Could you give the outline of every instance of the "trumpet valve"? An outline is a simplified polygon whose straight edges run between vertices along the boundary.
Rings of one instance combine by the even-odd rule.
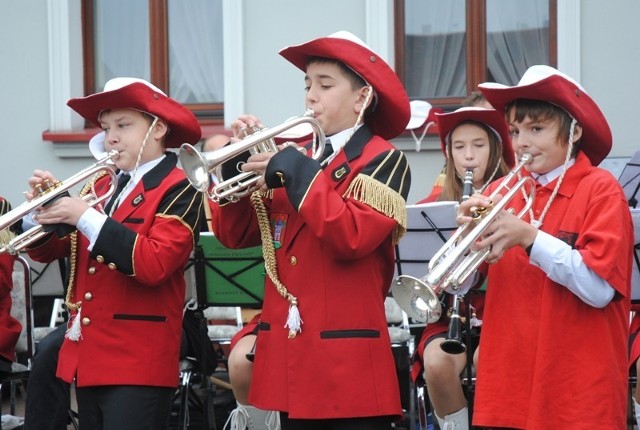
[[[488,206],[484,207],[472,207],[471,210],[471,215],[473,219],[477,221],[478,220],[484,217],[490,210],[493,205],[493,202],[491,201]]]

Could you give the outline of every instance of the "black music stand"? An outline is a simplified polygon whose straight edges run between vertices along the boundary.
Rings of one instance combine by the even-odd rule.
[[[199,307],[204,308],[212,306],[238,306],[257,309],[262,307],[265,279],[265,271],[262,250],[261,246],[242,249],[231,249],[224,247],[212,233],[202,232],[198,243],[195,248],[193,261],[195,272],[196,292]]]
[[[635,209],[638,205],[638,201],[640,198],[640,151],[637,151],[625,166],[618,180],[624,191],[630,207]]]

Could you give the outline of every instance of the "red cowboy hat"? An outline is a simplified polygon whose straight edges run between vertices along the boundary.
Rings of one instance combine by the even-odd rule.
[[[504,119],[504,115],[492,109],[488,109],[477,107],[463,107],[449,113],[436,114],[436,118],[441,145],[442,150],[446,158],[446,146],[450,141],[450,136],[453,130],[461,123],[467,121],[472,121],[484,124],[490,128],[498,138],[502,147],[502,157],[506,164],[511,168],[515,165],[515,158],[511,142],[508,126]]]
[[[518,85],[511,87],[495,83],[480,83],[479,88],[493,107],[500,112],[504,112],[507,104],[517,99],[526,99],[544,101],[555,105],[563,109],[579,123],[583,130],[580,148],[591,161],[593,165],[598,165],[610,152],[612,145],[612,136],[610,128],[606,119],[596,103],[589,96],[581,85],[568,76],[549,66],[543,65],[536,65],[529,68],[522,77]]]
[[[169,130],[165,140],[165,148],[175,148],[186,142],[194,144],[201,139],[201,129],[196,118],[191,111],[181,104],[170,98],[159,89],[145,80],[134,78],[121,77],[109,80],[105,85],[103,92],[96,93],[85,97],[70,99],[66,104],[87,120],[100,127],[99,116],[102,111],[106,110],[128,108],[147,113],[164,121],[168,124]]]
[[[341,31],[328,36],[315,39],[300,45],[283,48],[280,53],[284,58],[303,71],[306,71],[308,57],[315,56],[339,60],[363,78],[374,90],[377,96],[377,104],[374,111],[364,120],[374,133],[386,139],[391,139],[396,137],[405,130],[410,118],[409,100],[404,87],[395,73],[382,58],[372,51],[357,37],[346,31]]]

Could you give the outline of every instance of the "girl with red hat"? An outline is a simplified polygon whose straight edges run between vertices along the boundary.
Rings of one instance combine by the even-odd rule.
[[[514,164],[514,157],[508,128],[503,116],[495,110],[476,107],[463,107],[453,112],[435,115],[442,151],[446,158],[443,186],[436,186],[430,195],[418,203],[426,203],[438,201],[460,201],[463,197],[463,181],[468,170],[472,172],[472,191],[482,192],[491,181],[507,174]],[[412,368],[412,374],[415,380],[423,372],[430,401],[441,429],[454,424],[455,428],[466,429],[469,425],[467,402],[460,383],[460,375],[467,364],[467,357],[473,356],[473,351],[456,354],[448,354],[440,347],[447,335],[450,318],[442,317],[436,322],[426,325],[416,349],[415,359]],[[466,306],[471,306],[472,319],[469,324],[473,332],[477,332],[482,324],[484,301],[484,277],[466,294],[459,310],[461,316],[467,315]],[[452,296],[445,293],[448,308],[452,310]],[[474,362],[478,354],[475,348]],[[471,335],[465,331],[464,337]]]
[[[120,429],[166,429],[174,391],[178,384],[178,368],[185,287],[184,268],[197,238],[201,217],[203,200],[178,167],[176,154],[164,151],[184,142],[196,143],[200,137],[200,128],[194,114],[146,81],[130,78],[116,78],[107,82],[103,92],[70,100],[67,104],[86,119],[104,130],[91,144],[116,153],[113,160],[121,185],[104,207],[89,207],[82,197],[61,197],[49,206],[40,208],[33,219],[42,224],[69,224],[74,231],[61,237],[53,233],[28,251],[33,260],[46,262],[69,256],[71,268],[66,303],[72,314],[72,320],[59,355],[57,377],[69,383],[75,380],[79,417],[83,428]],[[81,194],[92,190],[101,197],[114,185],[109,175],[92,178]],[[36,188],[47,180],[56,181],[48,171],[36,170],[29,180],[29,199],[37,194]]]
[[[318,162],[290,146],[274,153],[252,155],[242,170],[260,172],[262,189],[234,203],[223,202],[213,205],[213,230],[222,243],[233,248],[263,244],[267,275],[249,399],[252,405],[262,409],[280,411],[282,429],[389,429],[393,420],[402,414],[399,389],[386,321],[384,302],[393,278],[394,245],[406,229],[406,198],[410,184],[409,166],[405,156],[388,142],[404,130],[410,115],[408,97],[397,76],[381,58],[351,33],[341,32],[284,49],[279,53],[305,73],[306,96],[305,103],[330,139],[326,146],[334,152]],[[240,138],[242,128],[260,125],[257,117],[245,114],[233,123],[234,134]]]
[[[535,198],[531,208],[521,220],[505,209],[498,215],[474,246],[488,249],[488,282],[477,376],[473,425],[495,428],[539,429],[560,428],[624,428],[626,424],[627,400],[627,349],[633,228],[626,198],[619,184],[609,172],[597,167],[611,149],[612,136],[604,115],[582,87],[571,78],[548,66],[532,66],[514,87],[490,83],[481,84],[480,88],[493,107],[505,113],[517,157],[530,154],[532,160],[524,167],[522,175],[535,179]],[[458,222],[470,222],[471,207],[488,207],[490,203],[484,195],[476,194],[458,207]],[[516,195],[509,205],[517,214],[531,196],[524,192]],[[499,185],[496,181],[486,190],[487,196]]]

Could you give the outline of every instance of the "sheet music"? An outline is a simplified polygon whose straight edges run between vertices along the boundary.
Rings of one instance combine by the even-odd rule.
[[[454,201],[441,201],[407,206],[407,231],[400,241],[396,248],[396,270],[394,280],[400,274],[413,276],[419,278],[423,277],[426,273],[429,260],[444,244],[458,227],[456,220],[456,211],[458,203]]]

